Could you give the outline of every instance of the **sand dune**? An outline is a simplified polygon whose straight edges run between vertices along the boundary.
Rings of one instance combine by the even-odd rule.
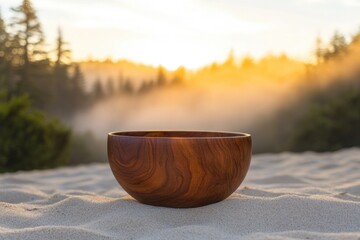
[[[251,168],[245,181],[231,197],[222,202],[203,207],[191,209],[174,209],[148,206],[140,204],[128,196],[115,181],[107,164],[101,164],[44,171],[24,172],[0,175],[0,239],[139,239],[349,239],[360,240],[360,149],[353,148],[332,153],[317,154],[313,153],[294,154],[286,153],[257,155],[253,157]]]

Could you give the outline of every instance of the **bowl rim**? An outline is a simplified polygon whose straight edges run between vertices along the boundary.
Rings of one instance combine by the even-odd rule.
[[[218,131],[196,130],[143,130],[137,130],[135,131],[113,131],[108,133],[108,136],[115,137],[124,138],[145,139],[200,139],[223,139],[244,138],[251,138],[251,134],[240,132],[222,131]],[[178,133],[205,133],[224,134],[224,136],[198,136],[194,137],[184,136],[143,136],[125,135],[121,135],[127,133],[127,134],[136,133],[154,133],[156,132]]]

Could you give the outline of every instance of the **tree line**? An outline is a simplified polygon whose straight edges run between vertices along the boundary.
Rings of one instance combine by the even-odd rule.
[[[184,83],[186,70],[185,67],[181,66],[171,74],[171,78],[164,67],[160,65],[156,70],[156,78],[142,79],[140,86],[136,87],[133,80],[128,77],[124,77],[123,73],[119,74],[117,81],[116,81],[110,76],[105,82],[99,77],[96,78],[92,90],[95,99],[100,100],[105,99],[109,97],[125,95],[132,95],[137,94],[139,95],[147,93],[153,90],[161,88],[165,86],[179,85]]]
[[[156,87],[161,87],[169,83],[178,83],[182,81],[186,70],[182,67],[176,71],[172,80],[167,79],[166,71],[162,66],[158,66],[156,79],[143,81],[139,88],[135,88],[131,79],[119,76],[118,89],[115,89],[115,82],[110,77],[105,84],[99,77],[95,82],[90,92],[85,91],[85,80],[79,65],[71,62],[71,51],[67,43],[64,39],[61,29],[59,27],[54,49],[50,50],[46,50],[44,34],[36,12],[30,0],[24,0],[19,7],[12,8],[13,16],[7,24],[0,14],[0,86],[2,90],[6,95],[6,99],[10,99],[14,96],[19,96],[27,94],[34,107],[45,111],[60,117],[65,120],[74,114],[109,96],[113,96],[117,94],[124,94],[145,93]],[[51,54],[55,58],[50,58]]]
[[[13,16],[7,25],[4,20],[0,15],[0,59],[1,89],[5,93],[8,100],[15,96],[27,95],[32,103],[34,107],[59,116],[67,116],[72,114],[89,103],[89,99],[84,89],[84,78],[81,72],[79,65],[71,63],[71,52],[67,44],[64,39],[61,29],[58,30],[58,34],[55,45],[55,49],[48,51],[46,50],[45,39],[40,22],[30,0],[24,0],[20,6],[12,8]],[[49,58],[52,53],[55,57],[53,61]]]
[[[101,79],[96,80],[90,91],[85,90],[85,79],[79,64],[72,62],[70,46],[65,40],[62,32],[59,27],[53,50],[47,48],[43,30],[35,9],[30,0],[23,0],[19,6],[11,8],[13,17],[7,23],[0,13],[0,172],[54,167],[65,164],[98,161],[103,155],[97,146],[101,146],[91,134],[79,135],[72,133],[71,129],[57,119],[67,122],[77,113],[90,107],[94,104],[107,98],[118,95],[144,94],[154,89],[173,84],[179,84],[184,80],[185,68],[181,67],[175,73],[172,79],[168,78],[165,68],[159,65],[156,78],[145,81],[136,89],[131,79],[120,76],[117,90],[113,80],[109,78],[105,85]]]

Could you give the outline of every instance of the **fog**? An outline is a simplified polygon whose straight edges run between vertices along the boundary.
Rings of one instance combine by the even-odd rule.
[[[360,48],[356,45],[351,47],[345,58],[340,58],[318,65],[313,65],[290,59],[285,56],[268,56],[256,62],[250,59],[245,59],[240,62],[235,62],[232,58],[224,63],[207,66],[194,72],[186,72],[185,77],[180,84],[171,84],[171,74],[167,76],[167,84],[163,86],[156,86],[143,93],[121,94],[101,100],[91,108],[76,115],[72,122],[75,132],[91,132],[104,142],[107,133],[113,131],[136,130],[197,130],[234,131],[256,133],[259,145],[266,145],[274,139],[270,135],[273,131],[267,130],[275,127],[271,121],[282,109],[291,108],[297,106],[300,112],[306,108],[308,93],[316,89],[321,89],[354,74],[358,69],[360,63],[358,59]],[[294,116],[281,115],[285,126],[279,126],[286,128],[288,124],[285,120]],[[301,101],[303,105],[294,104]],[[296,110],[291,113],[296,114]]]
[[[77,131],[90,131],[103,139],[109,131],[137,130],[203,130],[226,131],[238,131],[247,132],[251,129],[253,124],[261,119],[265,119],[273,114],[284,105],[296,99],[298,90],[301,85],[299,79],[305,73],[303,64],[288,59],[274,58],[270,65],[274,67],[280,62],[287,65],[291,71],[284,74],[280,65],[270,71],[260,72],[258,68],[262,68],[270,63],[267,60],[250,68],[242,68],[229,65],[221,65],[215,71],[209,67],[187,75],[187,79],[181,85],[171,85],[160,87],[146,93],[120,96],[109,98],[97,104],[91,109],[76,116],[73,122]],[[290,75],[292,79],[287,79]]]

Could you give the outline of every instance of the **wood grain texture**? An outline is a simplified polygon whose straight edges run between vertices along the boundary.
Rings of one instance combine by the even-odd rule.
[[[182,208],[187,207],[197,207],[220,201],[226,198],[236,190],[244,179],[249,167],[251,158],[251,138],[249,134],[214,132],[195,132],[152,131],[148,132],[127,132],[109,133],[108,138],[108,157],[110,166],[115,177],[120,184],[129,194],[140,202],[151,205]]]

